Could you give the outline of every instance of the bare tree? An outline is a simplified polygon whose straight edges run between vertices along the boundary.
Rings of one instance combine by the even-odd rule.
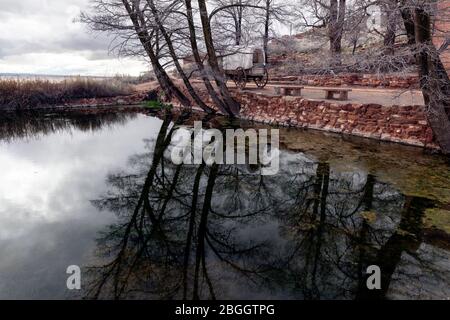
[[[237,46],[242,45],[246,45],[255,41],[262,41],[267,63],[267,60],[269,51],[268,46],[270,39],[270,34],[275,32],[274,20],[280,23],[287,24],[293,16],[289,12],[289,5],[277,0],[216,0],[214,10],[210,13],[210,18],[213,24],[215,34],[219,35],[223,43],[232,43]]]
[[[216,32],[222,36],[223,40],[227,41],[227,37],[231,38],[233,44],[238,46],[242,44],[245,31],[250,22],[246,10],[255,2],[252,0],[214,0],[214,11],[211,13],[210,18]]]
[[[382,9],[385,13],[386,17],[386,31],[384,35],[384,43],[385,49],[387,54],[394,54],[394,46],[396,37],[397,29],[397,25],[400,19],[399,14],[398,16],[399,11],[397,8],[397,0],[387,0],[382,5]]]
[[[341,59],[342,41],[344,33],[344,28],[347,10],[346,8],[347,2],[346,0],[331,0],[327,1],[317,0],[301,0],[299,3],[299,7],[298,14],[300,19],[298,25],[303,27],[322,28],[327,28],[327,34],[330,45],[331,66],[336,66],[341,64]]]
[[[188,77],[185,73],[180,63],[171,37],[169,33],[174,33],[174,31],[168,31],[164,25],[164,22],[159,11],[162,11],[165,16],[170,15],[170,11],[173,10],[175,11],[180,9],[179,5],[175,5],[176,1],[172,2],[169,8],[162,8],[162,10],[158,10],[153,0],[146,0],[149,6],[154,19],[156,25],[158,29],[161,33],[164,39],[173,62],[176,68],[182,79],[184,84],[197,106],[201,107],[205,112],[210,113],[214,113],[214,110],[207,106],[197,93],[193,86],[192,86]],[[177,26],[177,31],[181,30]],[[171,6],[175,9],[170,9]],[[187,40],[184,37],[183,40]]]
[[[221,72],[215,48],[212,34],[210,20],[205,0],[198,0],[199,11],[203,32],[205,44],[208,56],[208,62],[213,74],[215,80],[221,94],[222,98],[224,102],[224,106],[229,116],[233,116],[238,114],[240,108],[239,104],[231,95],[226,85],[226,79]]]
[[[124,47],[134,40],[140,43],[147,57],[150,61],[154,72],[161,87],[169,100],[174,97],[185,107],[191,106],[191,102],[174,83],[165,70],[158,55],[160,48],[155,28],[148,25],[140,0],[91,0],[95,11],[94,14],[82,13],[80,17],[81,21],[87,23],[94,31],[108,32],[115,35],[117,39],[121,40],[120,46]],[[138,50],[137,54],[142,54]],[[131,52],[132,54],[136,54],[136,52]]]
[[[198,45],[197,38],[196,26],[194,20],[194,13],[191,0],[185,0],[186,10],[186,15],[188,24],[189,32],[189,39],[191,46],[193,56],[197,66],[199,72],[206,88],[209,94],[217,108],[224,114],[228,114],[227,104],[221,99],[211,83],[207,72],[200,54]]]
[[[344,25],[346,12],[346,0],[330,0],[330,4],[329,9],[330,12],[329,17],[329,31],[330,47],[332,62],[333,65],[340,65],[341,63],[342,37],[343,38]]]
[[[129,49],[132,54],[142,54],[141,50],[130,50],[133,44],[133,40],[137,40],[141,44],[143,51],[150,61],[160,85],[169,99],[175,98],[185,107],[191,106],[191,102],[168,75],[165,68],[171,64],[175,67],[194,103],[208,113],[215,112],[202,99],[190,81],[190,76],[186,74],[179,61],[180,57],[193,53],[198,66],[203,75],[204,82],[208,92],[218,110],[227,115],[234,116],[239,112],[239,105],[232,97],[226,85],[226,79],[221,73],[220,66],[216,55],[211,28],[205,5],[203,7],[199,1],[199,8],[203,8],[206,13],[205,19],[201,18],[205,44],[208,54],[208,61],[213,72],[214,79],[219,90],[220,98],[210,83],[204,69],[200,56],[197,43],[195,19],[191,1],[185,1],[177,0],[156,2],[152,0],[93,0],[95,14],[82,13],[81,21],[88,23],[95,31],[105,31],[115,34],[121,41],[120,48],[122,53]]]
[[[266,59],[266,63],[268,62],[269,52],[269,42],[271,39],[271,34],[276,33],[276,29],[275,22],[286,25],[291,23],[295,16],[291,12],[292,6],[286,3],[275,0],[261,0],[260,4],[263,8],[262,13],[259,9],[258,13],[261,12],[258,16],[261,18],[256,20],[262,24],[263,28],[262,37],[263,47]]]
[[[415,29],[415,39],[417,52],[416,56],[419,70],[421,88],[426,102],[428,120],[431,126],[438,142],[443,152],[450,154],[450,119],[449,115],[450,101],[450,79],[440,58],[439,53],[432,41],[432,16],[436,9],[434,1],[418,1],[408,10],[413,10]]]

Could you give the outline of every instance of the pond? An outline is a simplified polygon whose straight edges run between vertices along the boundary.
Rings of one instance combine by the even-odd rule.
[[[78,299],[82,298],[165,299],[449,299],[450,292],[450,165],[442,156],[428,154],[418,148],[310,131],[280,128],[279,172],[274,175],[260,175],[260,167],[252,165],[174,165],[169,156],[173,119],[136,113],[62,114],[26,113],[0,117],[0,295],[0,299]],[[366,285],[367,269],[371,264],[381,268],[381,290],[369,290]],[[72,265],[81,267],[81,290],[68,290],[66,268]],[[213,127],[264,128],[248,122],[228,122],[223,119],[213,119],[206,122]],[[182,125],[189,128],[193,121],[186,118]]]

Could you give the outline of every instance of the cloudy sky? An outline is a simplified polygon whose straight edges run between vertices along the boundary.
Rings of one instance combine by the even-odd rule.
[[[148,68],[147,64],[142,61],[122,58],[118,58],[113,52],[109,54],[110,40],[106,35],[92,33],[82,24],[72,22],[82,10],[89,10],[89,0],[0,0],[0,73],[24,73],[62,75],[100,75],[109,76],[119,74],[137,75]]]

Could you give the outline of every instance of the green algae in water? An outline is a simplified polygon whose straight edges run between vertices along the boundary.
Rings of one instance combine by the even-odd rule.
[[[450,234],[450,211],[448,210],[437,208],[430,208],[425,211],[424,224],[428,227],[433,227],[444,231],[449,234]]]

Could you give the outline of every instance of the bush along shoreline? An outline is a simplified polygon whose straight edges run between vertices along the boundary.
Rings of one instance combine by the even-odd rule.
[[[0,109],[28,109],[65,104],[81,99],[100,98],[107,98],[123,96],[127,96],[133,93],[132,86],[117,79],[99,80],[79,78],[75,78],[59,82],[53,82],[46,80],[0,80]]]

